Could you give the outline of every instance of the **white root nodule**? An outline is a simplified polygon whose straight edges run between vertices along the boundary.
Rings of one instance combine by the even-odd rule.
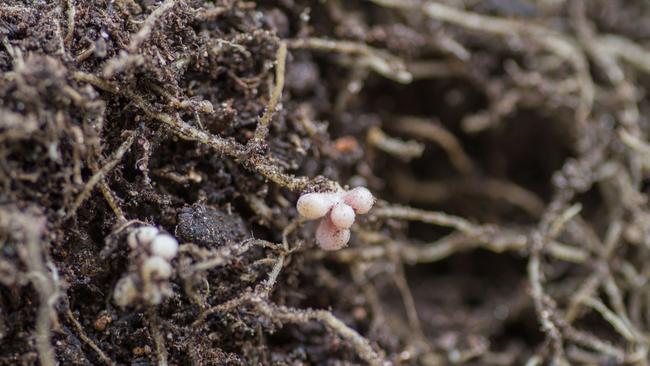
[[[364,187],[358,187],[349,191],[344,194],[344,202],[349,205],[354,209],[357,214],[364,214],[370,211],[370,210],[374,204],[375,199],[370,191]]]
[[[298,201],[296,206],[299,213],[303,218],[310,220],[321,219],[321,221],[316,232],[316,239],[320,247],[324,250],[337,250],[346,246],[350,238],[350,228],[353,224],[358,214],[365,214],[374,206],[375,199],[369,190],[364,187],[358,187],[346,192],[307,193],[301,196]]]
[[[328,251],[338,250],[346,246],[350,238],[350,230],[348,229],[337,227],[327,219],[322,219],[318,227],[316,233],[316,238],[321,248]]]
[[[179,245],[177,240],[173,237],[167,234],[162,234],[155,237],[151,243],[151,251],[155,256],[159,256],[167,260],[171,260],[177,256],[178,250]]]
[[[300,197],[297,204],[297,209],[301,216],[311,220],[320,218],[327,214],[334,202],[331,194],[323,193],[308,193]]]
[[[342,202],[341,202],[334,205],[331,210],[330,217],[333,224],[337,227],[346,229],[351,227],[355,220],[355,214],[354,209],[350,206]]]

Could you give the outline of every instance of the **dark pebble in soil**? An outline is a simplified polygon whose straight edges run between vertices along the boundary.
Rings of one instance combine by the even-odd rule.
[[[249,232],[242,218],[234,212],[228,213],[218,209],[202,205],[193,205],[182,209],[178,216],[178,224],[175,231],[177,238],[184,242],[191,242],[203,246],[213,248],[220,247],[224,245],[239,242],[249,236]]]

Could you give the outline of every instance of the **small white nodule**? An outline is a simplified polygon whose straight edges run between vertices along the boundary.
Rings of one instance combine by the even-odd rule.
[[[369,190],[363,187],[359,187],[347,192],[308,193],[303,195],[299,198],[296,206],[299,213],[302,217],[311,220],[320,218],[321,220],[316,232],[316,238],[319,245],[323,250],[337,250],[343,248],[348,242],[350,238],[350,228],[353,224],[357,215],[366,213],[371,209],[374,204],[375,200]]]
[[[159,256],[167,260],[171,260],[177,256],[178,250],[179,245],[177,240],[173,237],[167,234],[160,234],[155,237],[151,243],[151,251],[154,256]]]
[[[370,211],[370,210],[374,204],[375,200],[371,192],[367,188],[363,187],[357,187],[345,193],[344,202],[349,205],[354,209],[357,214],[364,214]]]
[[[343,229],[347,229],[351,227],[355,220],[355,213],[352,207],[342,202],[341,202],[334,205],[332,209],[330,214],[330,218],[333,224],[337,227]]]
[[[297,203],[297,209],[300,215],[305,218],[310,220],[322,217],[328,212],[334,203],[334,201],[331,194],[323,193],[308,193],[300,197]]]
[[[320,223],[316,231],[316,239],[320,247],[324,250],[331,251],[340,249],[346,246],[350,238],[350,230],[339,228],[332,224],[329,219],[324,218]]]
[[[172,273],[172,268],[167,260],[159,256],[153,256],[146,259],[142,267],[143,278],[146,281],[153,279],[167,279],[171,277]]]
[[[135,284],[133,280],[129,275],[120,279],[117,283],[113,292],[113,297],[115,304],[121,307],[125,307],[132,303],[136,298],[138,293]]]
[[[153,226],[141,226],[131,231],[127,239],[129,245],[133,250],[140,245],[146,245],[150,243],[159,233],[159,229]]]

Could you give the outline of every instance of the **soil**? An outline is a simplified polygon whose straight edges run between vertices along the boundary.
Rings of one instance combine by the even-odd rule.
[[[642,0],[339,1],[135,0],[0,0],[0,365],[507,365],[648,364],[650,331],[650,211],[647,200],[650,165],[650,104],[645,89],[650,82],[650,5]],[[294,206],[300,194],[351,188],[365,185],[378,199],[372,211],[357,217],[348,248],[323,252],[315,239],[316,223],[301,220]],[[179,253],[171,262],[171,278],[147,272],[151,253],[144,244],[131,244],[129,236],[148,224],[178,238]]]

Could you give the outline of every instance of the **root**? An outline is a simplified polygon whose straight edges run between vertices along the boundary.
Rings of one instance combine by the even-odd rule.
[[[272,119],[282,95],[285,77],[285,68],[287,52],[287,42],[281,41],[278,48],[277,55],[276,64],[275,85],[264,114],[260,119],[257,127],[254,133],[253,143],[258,145],[265,141],[269,131],[269,125]]]
[[[113,211],[116,216],[118,222],[125,222],[126,218],[113,193],[107,183],[103,180],[98,183],[103,196]],[[97,174],[100,170],[95,160],[90,158],[88,163],[92,170],[93,174]]]
[[[421,204],[438,204],[455,197],[464,196],[476,196],[497,202],[504,202],[520,208],[531,216],[537,218],[543,213],[545,204],[537,195],[509,181],[496,179],[488,177],[475,177],[471,176],[455,179],[436,181],[419,181],[398,171],[391,179],[397,194],[405,201]]]
[[[403,261],[408,264],[429,263],[440,261],[447,258],[456,253],[476,248],[480,248],[497,253],[508,251],[516,252],[527,249],[527,237],[521,232],[502,229],[495,227],[476,227],[472,233],[452,233],[437,240],[426,244],[414,243],[404,240],[396,240],[385,237],[383,242],[397,244],[394,250],[398,251]],[[356,248],[348,248],[329,255],[341,262],[348,263],[359,261],[375,261],[388,258],[390,252],[385,245],[379,245]],[[580,248],[555,241],[551,241],[545,250],[547,254],[557,259],[574,263],[586,263],[591,257],[587,252]],[[314,254],[314,258],[322,258],[325,254]]]
[[[65,0],[66,4],[67,14],[67,26],[66,35],[64,39],[64,42],[67,48],[70,48],[74,37],[75,19],[76,13],[76,9],[74,4],[74,0]]]
[[[44,366],[53,366],[57,364],[51,342],[51,332],[53,324],[57,324],[54,308],[60,296],[57,270],[50,262],[46,262],[51,268],[52,274],[48,271],[45,261],[48,255],[43,250],[46,245],[43,239],[46,229],[46,218],[39,216],[7,209],[0,209],[0,216],[5,218],[0,220],[1,229],[13,236],[15,240],[21,243],[24,249],[19,253],[28,270],[26,277],[32,284],[38,295],[39,303],[35,324],[36,348],[40,364]]]
[[[274,164],[268,158],[249,154],[245,146],[229,139],[225,139],[202,131],[168,114],[155,111],[141,96],[121,90],[107,81],[87,73],[77,72],[73,75],[77,80],[87,82],[105,91],[131,98],[136,105],[148,116],[165,124],[181,139],[198,142],[209,146],[219,154],[228,156],[241,163],[247,168],[257,173],[279,185],[293,191],[301,191],[308,187],[310,183],[306,177],[297,177],[284,173]]]
[[[407,281],[404,271],[404,266],[399,257],[393,259],[396,261],[396,272],[394,279],[396,285],[400,292],[411,330],[415,333],[416,337],[421,340],[425,339],[420,320],[412,293]]]
[[[368,130],[367,137],[368,143],[387,153],[405,161],[409,161],[422,155],[424,151],[425,147],[421,144],[414,141],[404,141],[388,136],[378,127],[373,127]]]
[[[168,354],[165,345],[165,341],[159,329],[158,318],[153,308],[147,311],[150,332],[155,344],[158,364],[158,366],[168,366]]]
[[[551,340],[554,354],[553,359],[556,365],[568,365],[570,364],[566,358],[564,347],[564,341],[562,333],[558,328],[552,317],[557,311],[553,303],[544,292],[541,280],[539,250],[539,242],[533,243],[534,247],[529,260],[528,267],[528,273],[530,281],[531,293],[535,307],[535,309],[544,332]]]
[[[650,53],[645,49],[636,43],[633,42],[628,39],[614,35],[607,35],[599,37],[598,41],[602,46],[604,51],[624,60],[632,65],[644,73],[650,74]]]
[[[252,240],[250,241],[246,241],[242,243],[234,248],[230,247],[225,247],[215,251],[210,251],[205,254],[210,256],[210,258],[201,261],[192,265],[189,270],[190,274],[200,271],[206,271],[221,266],[225,265],[247,252],[249,249],[255,245],[272,247],[272,244],[261,240]],[[181,252],[186,252],[195,251],[192,246],[185,244],[180,249]]]
[[[474,164],[454,135],[448,131],[438,123],[415,117],[400,117],[395,124],[391,124],[390,128],[394,129],[399,132],[408,134],[415,137],[420,137],[437,144],[447,153],[452,163],[458,171],[464,174],[468,174],[474,171]]]
[[[357,332],[335,317],[331,312],[323,310],[299,310],[286,307],[273,305],[266,302],[253,299],[255,307],[263,314],[272,319],[276,319],[284,323],[306,324],[311,321],[318,321],[347,341],[356,351],[359,357],[371,365],[386,365],[390,364],[384,357],[375,351],[368,341]]]
[[[282,251],[279,256],[272,270],[269,275],[267,280],[264,284],[264,286],[260,293],[262,297],[268,299],[270,296],[274,286],[284,265],[286,257],[290,254],[288,239],[288,235],[295,230],[302,221],[301,219],[297,219],[292,222],[287,226],[283,232]]]
[[[237,308],[251,301],[254,296],[252,292],[247,292],[242,295],[238,297],[218,305],[212,307],[208,309],[201,313],[199,317],[192,323],[192,327],[197,327],[204,323],[210,315],[218,313],[226,313],[232,311]]]
[[[580,127],[584,128],[592,109],[595,93],[593,82],[589,73],[588,64],[583,52],[576,46],[575,41],[564,35],[542,26],[498,17],[482,15],[461,10],[442,4],[428,1],[419,6],[416,2],[389,0],[369,0],[381,6],[409,10],[417,10],[433,19],[457,25],[474,31],[491,33],[505,38],[515,34],[523,38],[528,38],[569,63],[574,69],[578,75],[581,88],[581,103],[576,114],[577,121]]]
[[[115,153],[107,161],[102,168],[95,173],[93,175],[86,184],[82,192],[77,197],[72,206],[66,214],[64,220],[71,218],[75,214],[77,210],[89,195],[94,188],[98,183],[102,182],[105,177],[121,160],[126,153],[130,149],[135,137],[135,133],[131,131],[124,133],[127,135],[126,139]],[[104,196],[107,197],[112,208],[113,206],[117,207],[111,193]],[[124,220],[124,216],[121,211],[114,208],[121,222]],[[107,187],[105,191],[110,192]]]
[[[429,224],[437,225],[445,227],[450,227],[469,234],[476,232],[478,228],[465,219],[460,217],[451,215],[441,212],[434,212],[417,209],[405,206],[391,205],[393,206],[386,206],[373,210],[373,215],[379,218],[390,218],[406,220],[418,221]]]
[[[356,61],[357,64],[368,67],[379,74],[389,79],[402,83],[408,83],[412,81],[412,76],[407,70],[402,60],[384,51],[375,49],[364,44],[347,41],[342,41],[314,38],[307,38],[293,40],[289,42],[289,47],[299,49],[308,49],[335,52],[345,55],[351,55],[359,57]]]
[[[583,303],[597,311],[607,322],[611,324],[614,329],[626,339],[630,341],[639,342],[639,336],[637,335],[635,330],[631,329],[625,320],[618,316],[599,300],[592,297],[588,297],[583,300]]]
[[[77,332],[77,334],[81,340],[89,346],[92,350],[96,352],[97,356],[107,365],[113,366],[115,364],[101,349],[92,339],[88,337],[81,324],[76,318],[72,312],[67,301],[65,303],[65,310],[66,316],[73,325]]]
[[[155,26],[156,22],[167,12],[173,8],[176,4],[176,0],[167,0],[158,7],[147,17],[139,31],[132,37],[130,42],[127,48],[130,53],[136,53],[138,50],[141,44],[147,40]]]
[[[356,350],[360,358],[372,365],[387,365],[388,363],[385,358],[375,351],[367,340],[354,330],[350,328],[344,323],[334,316],[331,312],[323,310],[302,310],[294,309],[283,306],[279,306],[269,303],[264,297],[251,292],[247,292],[241,296],[220,305],[207,310],[193,324],[194,327],[198,326],[206,320],[207,316],[216,313],[223,313],[233,311],[243,305],[249,304],[253,305],[255,309],[268,318],[284,323],[305,324],[311,321],[318,321],[350,343],[352,347]]]

